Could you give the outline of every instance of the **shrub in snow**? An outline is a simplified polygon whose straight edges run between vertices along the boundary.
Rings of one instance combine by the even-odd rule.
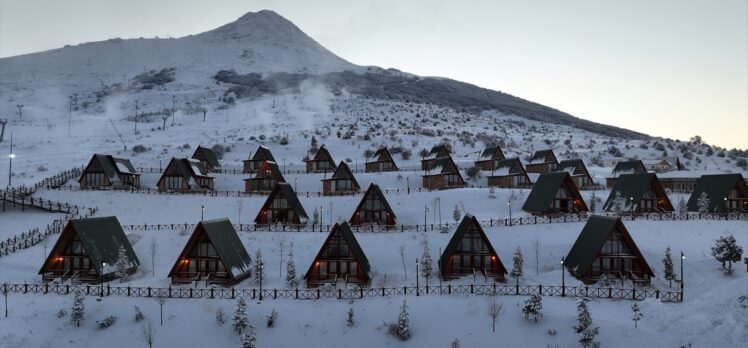
[[[405,301],[403,301],[403,305],[401,306],[401,310],[398,318],[397,323],[390,324],[389,329],[389,333],[393,336],[397,338],[402,341],[408,340],[411,335],[409,325],[409,315],[407,311],[408,307]]]
[[[116,316],[112,315],[109,316],[101,320],[96,322],[99,329],[104,329],[109,327],[115,323],[117,318]]]
[[[589,207],[589,211],[592,213],[595,213],[596,211],[596,206],[597,202],[596,201],[597,199],[595,191],[593,191],[592,194]]]
[[[412,151],[408,149],[404,149],[400,154],[402,159],[404,160],[408,160],[411,159],[412,155]]]
[[[727,236],[722,236],[716,240],[715,246],[712,247],[712,254],[717,261],[721,263],[721,268],[725,273],[730,274],[732,273],[732,263],[740,261],[743,251],[742,247],[737,245],[736,241],[733,235],[729,235]]]
[[[631,305],[631,307],[633,314],[631,319],[634,321],[635,327],[636,329],[638,326],[638,322],[643,316],[643,315],[639,306],[638,301],[634,301]]]
[[[554,329],[548,329],[547,333],[551,336],[555,336],[556,334],[556,330]]]
[[[665,256],[663,260],[664,270],[664,278],[670,283],[677,278],[673,268],[673,262],[671,254],[671,249],[668,245],[665,252]]]
[[[320,218],[318,209],[315,207],[313,212],[312,223],[314,225],[316,225],[320,223],[319,218]]]
[[[516,248],[513,258],[513,268],[510,275],[518,280],[523,274],[523,267],[524,261],[520,246]]]
[[[138,153],[143,153],[148,151],[148,148],[145,146],[141,144],[137,145],[136,144],[133,148],[133,152]]]
[[[457,338],[452,342],[451,347],[452,348],[461,348],[461,346],[460,342],[458,338]]]
[[[211,147],[211,149],[219,160],[223,158],[224,154],[231,151],[230,147],[225,146],[221,144],[216,144]]]
[[[355,324],[354,314],[354,310],[352,307],[348,309],[347,315],[347,319],[346,323],[348,327],[353,327]]]
[[[64,309],[60,309],[57,313],[57,318],[62,318],[66,316],[67,316],[67,311]]]
[[[572,327],[579,336],[579,341],[583,347],[597,347],[598,343],[594,341],[595,337],[599,334],[599,327],[593,326],[593,321],[587,305],[589,299],[581,296],[577,301],[577,314],[578,312],[577,325]]]
[[[242,347],[245,348],[255,348],[256,346],[256,336],[254,327],[251,325],[249,325],[248,329],[246,334],[242,335],[241,338]]]
[[[613,210],[616,214],[620,215],[624,209],[625,207],[625,200],[626,199],[621,196],[620,191],[616,191],[613,202],[612,201],[613,206]]]
[[[233,318],[233,323],[232,325],[235,331],[239,334],[241,334],[242,330],[248,326],[248,320],[246,314],[246,303],[244,299],[240,298],[237,302],[237,306]]]
[[[126,253],[124,246],[120,246],[118,252],[118,256],[117,260],[115,264],[116,270],[115,275],[119,278],[121,282],[125,281],[128,276],[128,268],[130,261]]]
[[[83,320],[85,308],[83,291],[81,287],[77,286],[74,290],[74,301],[71,310],[71,322],[77,326],[75,327],[80,327],[80,322]]]
[[[143,313],[141,311],[138,306],[134,306],[134,313],[135,311],[134,318],[135,322],[139,322],[146,318],[145,317]]]
[[[475,166],[471,167],[466,170],[466,174],[469,180],[472,180],[480,177],[481,170],[479,167]]]
[[[707,193],[702,191],[697,200],[697,202],[698,210],[700,214],[705,214],[709,212],[710,199],[709,198]]]
[[[532,294],[525,302],[522,311],[523,315],[525,319],[531,319],[536,322],[543,317],[542,310],[542,297],[536,294]]]
[[[223,325],[225,322],[225,314],[223,310],[219,308],[216,312],[216,320],[218,325]]]
[[[453,213],[453,219],[456,221],[454,222],[459,222],[461,216],[461,212],[458,205],[455,205],[455,207]]]
[[[278,315],[277,311],[273,308],[270,315],[266,317],[267,321],[267,327],[270,328],[274,327],[277,320]]]

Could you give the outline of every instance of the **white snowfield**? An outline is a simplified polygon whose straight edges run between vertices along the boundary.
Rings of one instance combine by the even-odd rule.
[[[680,158],[691,171],[670,175],[739,172],[748,178],[748,172],[735,166],[736,160],[702,144],[662,140],[626,140],[485,110],[479,115],[428,104],[362,98],[343,91],[335,96],[323,86],[305,82],[299,90],[249,100],[240,100],[227,107],[219,100],[227,86],[217,85],[212,77],[218,70],[234,69],[241,73],[358,71],[362,69],[328,52],[293,25],[273,13],[261,12],[207,33],[176,39],[139,39],[90,43],[24,56],[0,59],[0,118],[9,120],[0,149],[0,185],[7,185],[9,138],[13,132],[12,186],[29,185],[62,170],[87,164],[94,152],[129,159],[136,168],[166,166],[172,157],[190,157],[198,145],[228,147],[221,160],[223,169],[236,169],[261,145],[269,147],[282,170],[302,171],[312,138],[329,149],[336,163],[346,161],[353,170],[363,170],[366,152],[387,145],[400,169],[420,169],[420,152],[446,140],[453,145],[453,159],[470,185],[485,185],[489,170],[470,180],[466,172],[490,141],[501,141],[504,154],[526,162],[535,150],[552,148],[559,159],[583,158],[596,183],[603,184],[612,171],[609,150],[613,145],[627,157],[658,158],[664,155],[654,142],[665,147],[669,155],[683,155],[679,147],[686,146],[691,159]],[[309,301],[265,299],[261,304],[248,303],[249,322],[256,327],[259,347],[447,347],[458,337],[463,347],[574,347],[580,345],[572,328],[577,319],[574,298],[544,297],[544,318],[537,323],[521,319],[522,296],[500,296],[504,306],[493,334],[484,296],[457,295]],[[643,318],[635,330],[629,301],[598,299],[589,304],[594,322],[601,329],[597,340],[605,347],[744,347],[748,339],[748,302],[738,299],[748,294],[748,275],[741,264],[735,264],[732,276],[724,275],[709,250],[719,236],[733,234],[740,246],[748,247],[748,222],[723,221],[626,221],[626,226],[656,274],[651,287],[666,290],[671,288],[662,277],[664,250],[670,245],[678,274],[680,250],[685,253],[685,302],[665,304],[653,299],[641,303]],[[84,322],[78,328],[56,314],[61,308],[70,311],[73,296],[9,294],[7,319],[0,314],[0,347],[141,347],[140,324],[133,321],[135,304],[156,328],[155,347],[198,346],[239,346],[239,336],[231,330],[234,300],[166,300],[163,326],[159,326],[159,306],[154,299],[107,297],[100,301],[87,296]],[[434,263],[454,231],[454,206],[483,220],[526,216],[520,209],[530,190],[464,188],[443,191],[385,194],[401,224],[423,224],[425,215],[427,224],[453,223],[447,232],[355,233],[373,268],[372,287],[415,286],[415,259],[421,257],[424,241],[428,241]],[[71,190],[40,190],[34,196],[98,208],[97,216],[116,215],[122,224],[198,223],[203,205],[206,219],[229,217],[233,223],[252,223],[265,197],[216,197]],[[511,270],[513,250],[521,246],[525,260],[523,284],[561,285],[560,259],[567,254],[584,225],[580,223],[484,228],[505,266]],[[292,243],[297,276],[303,276],[328,233],[239,232],[240,239],[252,257],[261,249],[265,260],[264,288],[285,288],[288,243]],[[111,285],[169,287],[167,275],[192,230],[127,231],[142,265],[128,281]],[[37,245],[0,258],[0,283],[42,283],[38,270],[57,239],[57,234]],[[364,192],[353,197],[299,197],[310,219],[317,208],[324,224],[349,218]],[[46,225],[63,215],[9,208],[0,214],[0,240]],[[175,67],[175,81],[149,90],[130,90],[96,99],[101,86],[129,80],[144,71]],[[421,187],[422,171],[355,174],[363,190],[372,182],[387,190]],[[410,308],[412,339],[403,343],[388,335],[383,323],[395,322],[404,298]],[[321,192],[324,174],[287,174],[283,177],[300,192]],[[136,125],[127,119],[134,114],[137,99],[139,113],[156,113],[172,107],[172,95],[176,103],[175,126],[168,119],[164,130],[159,116]],[[241,191],[247,175],[213,174],[217,191]],[[582,191],[588,206],[594,193],[598,212],[610,191]],[[115,314],[119,320],[107,330],[96,329],[96,321]],[[159,174],[142,174],[141,187],[155,188]],[[274,309],[279,313],[277,327],[267,329],[264,318]],[[356,326],[346,327],[346,311],[354,307]],[[219,326],[214,317],[217,309],[225,311],[228,323]],[[485,283],[486,279],[468,277],[451,284]],[[531,243],[536,238],[542,242],[537,263]],[[671,192],[673,206],[689,195]],[[70,113],[68,96],[78,92],[76,105]],[[236,287],[253,288],[259,286],[249,278]],[[567,273],[565,279],[568,286],[581,284]],[[208,110],[205,123],[200,108],[204,99]],[[151,240],[158,246],[155,260],[151,258]],[[279,244],[286,239],[282,263]],[[142,144],[143,152],[133,152],[134,146]],[[399,250],[405,250],[405,271]],[[19,119],[17,105],[24,105]]]

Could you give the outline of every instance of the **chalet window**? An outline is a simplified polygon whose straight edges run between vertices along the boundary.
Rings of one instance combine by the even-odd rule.
[[[329,264],[325,261],[320,261],[319,264],[319,273],[320,277],[328,276],[327,275],[327,265]]]
[[[328,265],[328,270],[330,274],[337,274],[337,262],[329,262]]]
[[[356,277],[358,273],[358,267],[357,262],[353,261],[352,261],[348,263],[348,274],[354,277]]]
[[[96,172],[91,172],[86,174],[86,182],[88,185],[97,186],[105,185],[106,184],[105,177],[104,173]]]
[[[276,197],[273,201],[271,207],[273,209],[289,209],[288,202],[286,199],[280,197]]]
[[[175,190],[182,189],[183,182],[183,178],[180,176],[168,176],[164,177],[164,184],[166,189],[169,190]]]

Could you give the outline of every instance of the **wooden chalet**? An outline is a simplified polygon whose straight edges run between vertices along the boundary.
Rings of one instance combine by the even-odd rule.
[[[140,176],[128,159],[116,158],[110,155],[94,154],[88,164],[83,171],[78,181],[81,188],[102,188],[106,187],[119,188],[138,188],[140,184]]]
[[[442,144],[441,145],[437,145],[432,148],[429,153],[426,157],[422,159],[421,164],[421,169],[425,171],[429,171],[429,170],[433,169],[439,159],[450,157],[450,152],[446,145]]]
[[[699,198],[704,191],[709,201],[708,209],[710,213],[744,213],[748,212],[748,186],[742,174],[725,174],[703,175],[699,178],[696,186],[687,203],[688,210],[696,212],[699,211]]]
[[[587,168],[582,159],[573,159],[569,160],[561,160],[554,170],[554,172],[568,172],[571,176],[578,188],[583,189],[588,188],[594,186],[594,182]]]
[[[663,158],[650,159],[646,159],[642,160],[642,162],[648,171],[658,173],[672,171],[680,171],[685,170],[685,166],[680,162],[679,157],[661,157]]]
[[[259,212],[254,221],[257,224],[263,225],[280,223],[285,224],[291,224],[295,225],[307,223],[308,217],[296,194],[290,184],[285,183],[278,183],[270,193],[266,201]]]
[[[252,159],[243,160],[243,174],[252,174],[259,170],[262,165],[266,161],[276,162],[271,152],[266,146],[260,145],[257,150],[251,158]]]
[[[379,172],[394,171],[398,171],[399,169],[395,163],[393,158],[387,147],[379,148],[373,155],[374,160],[371,162],[366,162],[365,167],[365,172]]]
[[[530,179],[519,158],[512,158],[499,160],[495,160],[491,166],[492,174],[486,178],[488,186],[493,186],[505,188],[528,188],[532,186]]]
[[[641,284],[648,284],[655,275],[622,222],[619,218],[593,215],[588,220],[573,246],[564,260],[564,267],[574,276],[586,284],[594,284],[604,275],[610,279],[628,279]]]
[[[312,159],[305,160],[306,164],[306,173],[316,173],[333,172],[336,168],[335,163],[326,147],[323,144]]]
[[[481,169],[486,171],[496,169],[495,164],[499,161],[505,159],[504,153],[498,145],[494,146],[488,147],[482,151],[479,161],[475,161],[475,166]]]
[[[191,158],[199,161],[203,167],[207,172],[220,172],[221,166],[216,155],[213,150],[202,146],[198,146],[193,154]]]
[[[460,172],[459,169],[453,161],[450,155],[436,160],[433,167],[422,176],[423,187],[427,189],[447,189],[467,186]]]
[[[168,276],[174,284],[195,282],[200,281],[227,286],[237,283],[251,275],[252,261],[232,224],[227,218],[202,221],[197,225],[169,273]]]
[[[693,192],[696,186],[698,181],[698,177],[667,176],[668,173],[664,173],[664,175],[658,176],[658,178],[662,186],[667,190],[678,192]]]
[[[522,209],[534,215],[554,215],[568,213],[581,213],[589,211],[587,206],[578,189],[568,172],[556,172],[554,173],[544,173],[539,176],[524,204]]]
[[[272,191],[276,183],[285,182],[285,180],[277,163],[272,161],[265,161],[260,168],[256,170],[255,177],[244,179],[246,193],[266,194]]]
[[[368,188],[359,204],[350,219],[350,225],[374,224],[381,225],[395,225],[396,221],[396,217],[379,186],[372,183]]]
[[[341,161],[330,178],[322,179],[323,189],[323,195],[328,196],[352,194],[359,191],[360,187],[349,167],[344,161]]]
[[[507,271],[476,218],[470,214],[466,214],[463,218],[442,254],[439,260],[439,265],[440,273],[443,279],[447,280],[459,278],[468,275],[473,275],[477,273],[499,280],[503,280]]]
[[[140,262],[135,253],[117,218],[113,217],[104,217],[70,220],[64,228],[41,268],[39,272],[45,281],[49,281],[57,279],[69,279],[89,283],[97,283],[109,281],[116,278],[116,264],[119,257],[120,247],[124,248],[129,263],[126,271],[130,274],[135,272]]]
[[[548,149],[544,150],[540,150],[535,152],[529,161],[526,165],[525,168],[528,173],[548,173],[553,172],[557,165],[558,165],[558,161],[556,156],[552,149]]]
[[[210,176],[199,161],[194,159],[180,158],[172,158],[158,181],[158,189],[162,192],[200,192],[213,190],[214,186],[214,178]]]
[[[644,174],[625,174],[619,176],[614,187],[604,205],[602,210],[610,212],[616,211],[619,206],[621,211],[641,213],[664,212],[672,212],[674,209],[664,189],[660,183],[655,173],[646,173]]]
[[[370,265],[368,260],[346,221],[335,224],[309,268],[304,277],[307,287],[316,287],[326,284],[335,284],[339,281],[349,284],[364,286],[368,285],[370,281]]]
[[[612,172],[612,177],[606,178],[606,184],[607,188],[613,188],[618,177],[619,176],[625,174],[636,174],[647,173],[647,169],[641,160],[630,160],[626,161],[621,161],[616,164]]]

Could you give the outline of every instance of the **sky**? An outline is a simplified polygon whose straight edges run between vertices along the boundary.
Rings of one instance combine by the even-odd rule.
[[[748,1],[744,0],[564,0],[485,1],[399,0],[356,1],[344,0],[242,0],[194,1],[132,0],[124,1],[79,0],[0,0],[0,58],[115,37],[179,37],[209,30],[235,20],[248,11],[273,10],[293,22],[314,39],[334,53],[356,64],[393,68],[424,76],[442,76],[497,90],[550,106],[588,120],[614,125],[657,136],[686,140],[697,133],[708,143],[730,148],[748,149]]]

